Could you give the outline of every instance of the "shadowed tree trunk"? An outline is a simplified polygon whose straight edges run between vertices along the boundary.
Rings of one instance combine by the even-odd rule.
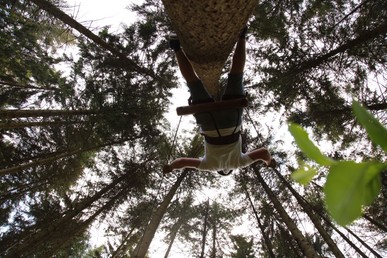
[[[125,247],[127,243],[127,242],[132,235],[135,228],[136,227],[132,227],[132,228],[122,241],[120,245],[116,248],[114,252],[112,253],[110,258],[114,258],[119,257],[120,253]]]
[[[303,235],[294,222],[290,217],[279,201],[264,180],[260,174],[259,170],[255,167],[253,167],[256,176],[258,180],[264,189],[268,197],[286,225],[294,238],[297,242],[305,256],[309,258],[319,257],[315,251],[313,247]]]
[[[48,13],[58,19],[72,28],[76,30],[101,47],[109,51],[114,55],[123,61],[128,68],[137,72],[144,75],[147,75],[156,80],[163,82],[166,81],[162,77],[156,74],[151,70],[140,66],[130,59],[127,56],[98,36],[84,26],[68,15],[61,10],[49,1],[45,0],[30,0],[35,4]]]
[[[347,227],[344,228],[350,233],[348,234],[350,234],[366,248],[375,256],[373,257],[380,258],[384,258],[378,253],[370,246],[357,235],[351,230]]]
[[[35,247],[43,244],[48,241],[51,236],[57,234],[65,227],[70,224],[71,220],[78,216],[88,208],[94,203],[101,198],[107,193],[112,190],[116,188],[118,184],[124,180],[128,175],[124,175],[119,177],[114,180],[108,185],[90,197],[85,199],[77,204],[75,209],[71,210],[66,213],[60,218],[54,221],[47,221],[40,225],[36,225],[32,227],[30,232],[25,232],[24,236],[18,238],[18,243],[9,248],[6,257],[23,257],[24,254],[28,254]],[[111,198],[105,205],[110,205],[116,201],[117,201],[117,198]],[[119,193],[126,192],[126,188],[125,190],[120,191]]]
[[[297,66],[289,70],[282,75],[280,78],[285,79],[289,76],[293,76],[298,75],[307,70],[317,67],[322,64],[328,61],[332,57],[340,53],[343,53],[359,45],[369,42],[376,37],[383,35],[387,32],[387,23],[382,23],[384,24],[380,25],[372,30],[364,31],[357,37],[351,40],[350,40],[336,48],[327,53],[312,59],[304,61]]]
[[[168,0],[162,0],[173,27],[180,40],[185,52],[191,61],[198,75],[211,95],[217,96],[219,92],[219,78],[225,62],[238,38],[240,32],[243,28],[257,3],[255,0],[209,0],[205,1],[201,0],[182,1]]]
[[[47,91],[47,90],[56,91],[60,89],[53,87],[44,88],[28,84],[26,84],[24,85],[13,82],[4,81],[0,80],[0,85],[2,85],[6,87],[10,87],[27,90],[40,90]],[[1,79],[1,75],[0,77]]]
[[[0,176],[3,176],[9,174],[16,173],[25,169],[38,166],[47,164],[63,158],[68,157],[86,152],[99,150],[100,149],[105,147],[123,143],[127,141],[133,140],[137,137],[134,137],[130,139],[123,139],[119,141],[113,142],[96,146],[94,146],[86,148],[81,148],[73,150],[70,150],[60,153],[51,154],[51,156],[39,158],[32,158],[27,162],[26,163],[14,166],[8,168],[0,169]]]
[[[97,114],[102,113],[102,111],[94,110],[1,110],[0,113],[0,118],[4,119],[5,118],[10,118],[31,117],[41,117],[60,116],[69,116],[82,115],[86,115]]]
[[[204,255],[205,247],[208,228],[208,224],[209,206],[209,200],[207,200],[206,205],[204,220],[204,224],[202,236],[201,251],[200,258],[204,258]]]
[[[168,257],[170,252],[175,239],[179,230],[182,225],[183,221],[183,219],[181,216],[178,221],[174,224],[171,230],[170,239],[168,247],[166,252],[164,256],[164,258],[166,258]]]
[[[66,238],[62,239],[60,232],[59,234],[60,236],[58,240],[54,242],[55,244],[54,248],[51,248],[50,252],[45,253],[46,257],[55,257],[55,254],[61,249],[67,246],[70,246],[74,238],[80,235],[86,231],[99,215],[111,209],[116,202],[123,197],[127,195],[127,193],[131,189],[127,188],[122,190],[116,195],[110,198],[108,202],[102,206],[83,222],[77,225],[77,227],[70,231]],[[51,243],[50,238],[53,237],[49,234],[41,245],[43,245],[46,243]],[[62,225],[62,229],[66,229],[68,222],[67,224]],[[34,253],[30,251],[29,255],[32,257]]]
[[[255,216],[262,235],[264,240],[265,246],[266,244],[266,249],[268,253],[270,258],[275,258],[275,256],[272,250],[274,250],[273,249],[270,238],[269,237],[266,232],[264,225],[262,224],[254,205],[251,199],[251,197],[246,186],[245,182],[243,180],[242,185],[243,189],[245,192],[247,198],[253,210],[253,212]]]
[[[303,207],[303,209],[307,214],[316,228],[320,234],[321,236],[328,245],[333,254],[338,258],[344,258],[343,254],[337,246],[330,236],[322,226],[318,217],[313,211],[312,207],[305,201],[292,186],[286,180],[279,172],[277,169],[273,168],[276,174],[289,190],[297,200],[299,204]]]
[[[8,122],[0,123],[0,130],[8,130],[20,128],[31,127],[38,126],[36,127],[53,126],[57,126],[83,123],[86,121],[51,121],[33,122],[13,121],[6,121]]]
[[[211,258],[216,258],[217,249],[216,248],[217,230],[217,218],[218,214],[216,214],[217,210],[215,209],[213,209],[212,214],[212,219],[211,217],[212,223],[212,243]]]
[[[166,211],[172,199],[181,183],[187,174],[189,170],[185,169],[178,178],[168,193],[165,197],[163,201],[153,214],[151,219],[145,230],[141,240],[136,247],[134,251],[134,258],[144,258],[152,241],[155,233],[160,223],[162,218]]]

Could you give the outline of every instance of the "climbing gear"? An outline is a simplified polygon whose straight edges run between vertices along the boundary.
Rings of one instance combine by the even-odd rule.
[[[210,115],[218,135],[217,137],[211,137],[203,134],[207,143],[215,145],[221,145],[230,144],[235,142],[239,140],[240,135],[240,131],[236,132],[237,127],[240,123],[240,112],[239,108],[247,107],[248,102],[245,96],[226,95],[222,101],[215,102],[212,98],[203,100],[193,103],[191,98],[188,100],[189,106],[177,107],[177,113],[179,116],[191,114],[206,113]],[[234,130],[231,135],[222,136],[216,122],[216,120],[212,112],[227,109],[236,109],[238,113],[237,115],[238,119],[236,122]]]
[[[242,108],[247,107],[248,103],[247,99],[244,97],[241,98],[224,100],[220,101],[192,104],[188,106],[177,107],[176,111],[179,116],[192,114],[209,112],[233,108]]]
[[[178,131],[182,120],[182,116],[180,116],[180,117],[177,128],[176,129],[174,135],[173,141],[171,146],[169,152],[167,159],[167,161],[169,161],[172,155],[172,153],[174,149],[177,136]]]
[[[176,34],[170,34],[169,37],[169,44],[170,48],[174,50],[175,51],[177,51],[181,49],[180,45],[180,41],[177,36]]]
[[[224,170],[219,170],[221,171],[217,171],[217,173],[223,176],[227,176],[231,174],[233,171],[234,170],[230,170],[226,173],[225,174]]]
[[[238,132],[230,135],[215,137],[211,137],[204,135],[205,139],[206,142],[210,144],[217,145],[224,145],[233,143],[239,140],[240,132]]]

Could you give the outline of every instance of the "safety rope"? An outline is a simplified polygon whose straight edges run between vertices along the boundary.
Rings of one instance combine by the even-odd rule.
[[[180,116],[180,117],[177,128],[176,128],[172,144],[170,148],[169,153],[167,158],[167,162],[169,162],[173,151],[174,149],[177,136],[178,131],[182,120],[182,116]]]
[[[177,135],[182,120],[182,116],[181,115],[176,129],[174,135],[173,139],[172,144],[170,147],[168,156],[167,157],[166,163],[169,163],[175,146]],[[156,207],[157,203],[157,198],[160,192],[161,188],[161,186],[165,177],[165,175],[166,174],[162,173],[162,178],[161,178],[159,186],[157,192],[155,196],[155,200],[154,202]]]

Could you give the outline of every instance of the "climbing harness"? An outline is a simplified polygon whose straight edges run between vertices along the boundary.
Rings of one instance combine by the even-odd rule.
[[[232,98],[214,102],[213,99],[210,99],[204,103],[193,103],[190,99],[188,106],[179,107],[176,109],[177,113],[180,117],[184,115],[204,113],[208,113],[212,120],[216,130],[218,134],[218,137],[212,137],[202,134],[205,138],[206,142],[215,145],[221,145],[230,144],[235,142],[239,140],[240,135],[240,131],[236,132],[237,129],[240,122],[240,112],[239,108],[247,107],[248,102],[245,96],[242,97],[238,96],[238,98]],[[238,118],[234,130],[231,135],[222,136],[216,122],[216,120],[212,112],[215,111],[226,110],[229,109],[236,109],[238,113],[237,116]]]

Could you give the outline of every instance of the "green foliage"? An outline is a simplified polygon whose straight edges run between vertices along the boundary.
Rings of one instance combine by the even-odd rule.
[[[355,101],[353,104],[353,111],[356,116],[356,117],[359,122],[366,130],[370,138],[374,143],[378,145],[387,153],[387,129],[382,126],[378,120],[357,102]]]
[[[303,130],[300,126],[293,124],[289,125],[289,130],[293,136],[296,140],[297,144],[299,147],[307,157],[315,161],[319,164],[324,166],[328,166],[332,164],[334,162],[333,161],[321,153],[321,152],[317,146],[315,146],[309,138],[307,132]]]
[[[379,173],[383,167],[380,163],[364,162],[360,163],[356,163],[353,161],[340,161],[331,166],[324,189],[325,195],[325,202],[328,210],[336,221],[341,225],[347,225],[356,219],[361,216],[361,208],[366,205],[370,205],[380,191],[380,180]]]
[[[24,122],[46,122],[52,124],[2,130],[0,140],[0,169],[81,149],[79,153],[0,178],[1,226],[0,246],[9,251],[12,257],[31,256],[40,257],[101,257],[111,255],[116,250],[116,257],[129,257],[140,239],[159,197],[170,187],[171,178],[160,179],[159,168],[167,158],[172,140],[160,133],[167,127],[161,118],[168,108],[168,98],[176,84],[176,63],[173,51],[169,51],[165,36],[173,30],[160,0],[145,0],[140,6],[131,6],[140,19],[122,32],[113,34],[106,28],[100,31],[93,30],[100,38],[119,50],[139,66],[163,77],[161,81],[139,72],[121,59],[82,36],[75,42],[79,51],[75,62],[63,46],[74,37],[62,21],[43,11],[30,1],[7,1],[0,2],[0,108],[84,110],[97,110],[98,115],[62,116],[43,118],[8,119],[13,123]],[[352,128],[353,119],[348,101],[348,91],[368,106],[383,106],[385,97],[369,88],[370,76],[384,78],[384,59],[374,53],[383,53],[385,46],[385,35],[372,39],[367,39],[363,45],[349,46],[327,60],[320,58],[367,30],[372,29],[385,21],[385,0],[368,1],[350,18],[340,21],[355,5],[354,1],[303,1],[299,0],[281,1],[264,0],[259,2],[249,25],[249,46],[248,57],[252,59],[245,88],[250,90],[252,104],[256,109],[254,122],[267,115],[268,108],[286,107],[285,117],[291,112],[298,115],[292,121],[304,127],[311,127],[315,135],[323,135],[339,142]],[[293,129],[303,139],[302,146],[318,164],[331,167],[325,188],[329,206],[339,216],[348,209],[355,218],[363,206],[370,204],[379,191],[379,170],[382,165],[378,162],[344,163],[325,157],[300,128]],[[171,205],[163,222],[168,230],[182,218],[183,223],[176,239],[190,246],[200,242],[205,207],[197,193],[207,187],[219,187],[226,194],[233,178],[219,179],[218,174],[190,172],[177,193],[174,204],[182,204],[187,192],[193,193],[193,205]],[[261,189],[249,181],[265,231],[271,239],[275,257],[298,257],[302,255],[289,231],[277,221],[278,217]],[[208,232],[206,245],[212,245],[211,233],[216,234],[217,254],[230,243],[231,227],[238,223],[232,220],[246,210],[242,198],[236,194],[232,198],[233,202],[220,202],[226,206],[213,205],[208,212]],[[102,246],[88,251],[86,228],[98,219],[107,225],[106,235],[112,248]],[[202,137],[196,137],[191,141],[183,140],[174,150],[173,156],[186,155],[192,157],[203,155]],[[254,257],[253,250],[264,251],[263,247],[252,248],[253,244],[263,245],[243,236],[234,250],[236,257]],[[306,184],[315,176],[318,167],[306,162],[293,176],[298,181]],[[379,194],[377,205],[373,204],[366,212],[375,220],[384,221],[386,212],[385,197]],[[374,143],[385,147],[385,131],[380,131],[372,121],[370,137]],[[270,183],[280,200],[287,202],[292,199],[290,194],[270,176]],[[314,198],[321,212],[323,207],[319,191]],[[57,6],[67,6],[60,0],[49,0]],[[67,66],[69,74],[57,70],[63,65]],[[350,140],[357,141],[357,136],[352,134]],[[255,80],[259,76],[259,84],[251,85]],[[306,195],[310,194],[311,186],[306,189]],[[326,230],[333,230],[327,223]],[[352,169],[342,172],[343,167]],[[384,180],[382,191],[387,185]],[[356,200],[356,207],[351,206]]]
[[[231,238],[233,242],[234,247],[236,250],[236,252],[232,253],[231,252],[231,257],[234,258],[252,258],[256,257],[254,253],[253,246],[253,242],[251,238],[248,242],[245,237],[241,235],[233,235],[235,236],[231,236]]]
[[[387,166],[381,162],[375,161],[370,161],[358,163],[351,161],[334,161],[322,154],[318,147],[310,140],[306,131],[296,124],[290,124],[289,130],[293,136],[298,146],[306,156],[320,165],[329,167],[329,171],[324,188],[326,207],[334,219],[341,225],[346,225],[351,223],[361,215],[363,206],[370,205],[379,193],[381,187],[380,174]],[[386,152],[387,134],[387,130],[363,107],[355,101],[352,106],[354,114],[366,130],[371,139],[374,143],[380,145]],[[292,174],[293,179],[302,184],[309,183],[314,174],[314,170],[307,166],[303,165],[302,168]]]
[[[316,168],[313,167],[306,164],[302,164],[298,170],[293,173],[292,174],[292,179],[304,185],[308,184],[317,173]]]

